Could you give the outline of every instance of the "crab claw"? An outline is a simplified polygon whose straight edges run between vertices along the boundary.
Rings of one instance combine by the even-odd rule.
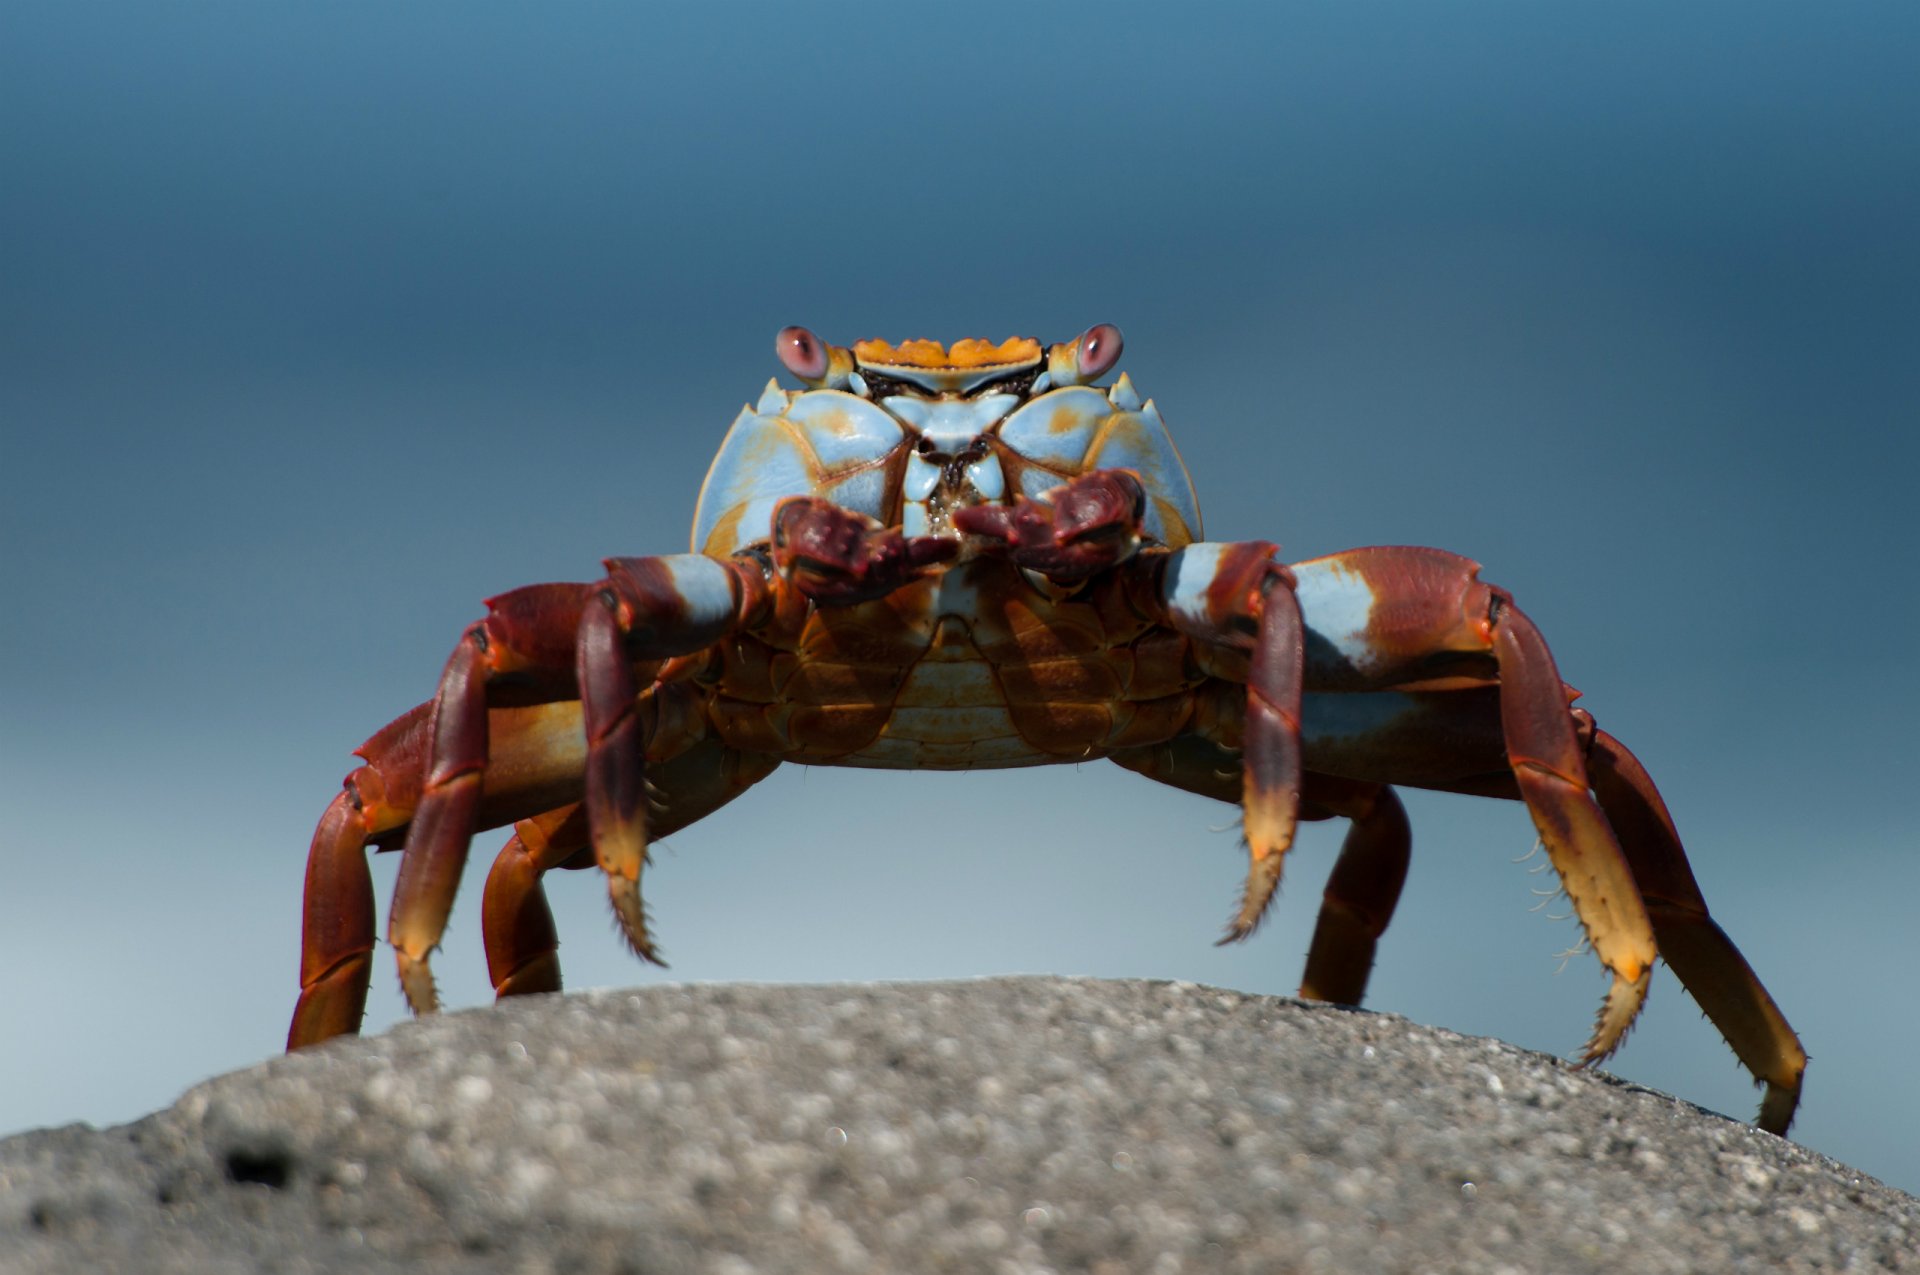
[[[1005,542],[1015,563],[1055,581],[1078,581],[1125,561],[1138,549],[1146,504],[1145,492],[1137,476],[1128,470],[1096,470],[1016,505],[978,505],[957,509],[952,524],[964,533]]]
[[[816,497],[802,496],[783,500],[773,512],[772,555],[776,569],[808,597],[823,604],[848,605],[883,597],[924,574],[933,565],[952,560],[960,553],[960,541],[943,537],[906,537],[897,527],[889,528],[871,518]]]

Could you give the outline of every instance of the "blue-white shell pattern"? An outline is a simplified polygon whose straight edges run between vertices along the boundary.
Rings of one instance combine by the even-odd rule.
[[[1124,373],[1106,394],[1090,387],[1065,387],[1040,396],[1013,413],[999,428],[1000,439],[1034,464],[1023,473],[1021,493],[1031,498],[1075,475],[1098,469],[1129,469],[1138,473],[1150,497],[1143,530],[1152,540],[1174,548],[1203,538],[1201,518],[1191,478],[1153,402],[1142,403]]]
[[[696,509],[691,546],[697,552],[726,557],[769,537],[774,506],[789,496],[815,495],[879,520],[887,520],[889,462],[917,436],[898,419],[868,399],[841,390],[821,389],[789,394],[771,380],[758,403],[740,411],[711,466]],[[1125,468],[1138,473],[1150,497],[1142,529],[1151,540],[1175,548],[1201,539],[1201,519],[1191,479],[1153,403],[1142,403],[1124,374],[1107,393],[1085,386],[1059,387],[1025,403],[989,431],[1023,460],[1018,494],[1030,499],[1094,468]],[[987,425],[973,405],[957,414]],[[941,438],[943,450],[956,449],[962,440]],[[977,485],[998,494],[998,484],[980,480]]]
[[[885,518],[886,459],[909,440],[897,420],[865,398],[839,390],[813,390],[790,395],[771,380],[760,401],[737,416],[710,468],[696,510],[692,539],[693,551],[726,557],[770,536],[773,507],[789,496],[813,494],[873,518]]]

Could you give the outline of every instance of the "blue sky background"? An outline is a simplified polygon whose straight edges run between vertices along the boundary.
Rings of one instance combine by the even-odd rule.
[[[530,580],[591,578],[601,556],[682,550],[701,477],[731,415],[775,373],[771,334],[798,321],[831,337],[1071,336],[1095,321],[1120,323],[1135,384],[1159,401],[1186,455],[1214,539],[1276,538],[1299,558],[1364,543],[1432,543],[1473,556],[1533,614],[1599,720],[1637,750],[1665,790],[1715,913],[1748,954],[1814,1055],[1797,1138],[1911,1191],[1920,1189],[1914,761],[1920,285],[1920,19],[1909,5],[1520,6],[968,7],[968,20],[889,7],[371,5],[9,5],[0,10],[0,670],[1,1132],[69,1121],[123,1122],[279,1049],[294,995],[306,840],[361,738],[421,698],[481,597]],[[1294,988],[1337,830],[1311,829],[1291,861],[1283,906],[1250,944],[1213,949],[1242,872],[1231,811],[1102,765],[999,774],[919,775],[791,769],[661,848],[648,891],[676,979],[800,981],[955,977],[1016,971],[1179,978],[1279,994]],[[1371,1007],[1563,1054],[1579,1047],[1604,984],[1590,958],[1554,972],[1575,928],[1530,912],[1527,818],[1507,804],[1412,794],[1416,863],[1374,979]],[[1664,972],[1615,1072],[1748,1120],[1756,1097],[1718,1037]],[[613,939],[596,879],[568,873],[553,885],[570,987],[654,981]],[[494,836],[480,847],[438,968],[454,1005],[486,1001],[475,901]],[[368,1030],[403,1013],[382,951]],[[375,864],[383,912],[396,860]]]

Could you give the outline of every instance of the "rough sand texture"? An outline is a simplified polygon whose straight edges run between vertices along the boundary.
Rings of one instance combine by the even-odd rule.
[[[1920,1270],[1920,1202],[1821,1156],[1674,1099],[1496,1042],[1416,1026],[1398,1018],[1181,984],[1020,978],[937,984],[805,987],[693,986],[549,997],[407,1024],[375,1039],[347,1040],[207,1082],[170,1109],[121,1129],[51,1129],[0,1141],[0,1270],[493,1272],[1062,1272],[1288,1271],[1635,1272]]]

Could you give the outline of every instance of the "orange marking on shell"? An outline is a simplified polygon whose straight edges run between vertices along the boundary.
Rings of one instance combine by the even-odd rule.
[[[729,556],[730,547],[738,542],[739,526],[748,506],[748,502],[742,502],[727,510],[716,522],[705,544],[695,544],[692,551],[704,553],[717,557]]]
[[[1054,410],[1047,423],[1049,433],[1055,435],[1068,434],[1082,427],[1086,419],[1070,402],[1063,402]]]
[[[1168,546],[1175,548],[1183,547],[1195,541],[1194,529],[1188,526],[1182,513],[1178,507],[1157,495],[1149,495],[1160,517]]]
[[[846,437],[856,432],[858,427],[852,416],[843,408],[831,407],[824,410],[816,410],[808,421],[809,425],[838,437]]]
[[[950,348],[930,339],[905,340],[897,347],[884,340],[876,339],[858,341],[853,348],[856,359],[867,365],[944,369],[978,368],[1006,364],[1016,364],[1038,359],[1041,353],[1040,343],[1033,338],[1011,337],[997,344],[977,338],[966,338],[955,342]]]

